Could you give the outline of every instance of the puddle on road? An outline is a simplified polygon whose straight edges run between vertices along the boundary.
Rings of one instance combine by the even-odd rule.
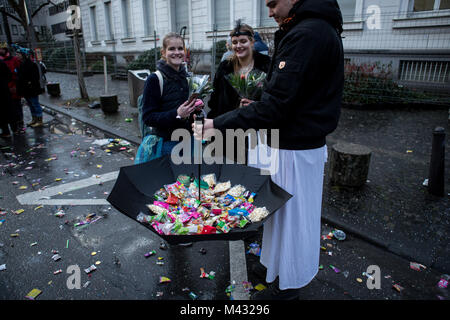
[[[56,134],[60,135],[69,134],[73,134],[91,136],[93,135],[93,133],[90,128],[89,128],[81,122],[80,122],[76,120],[72,119],[71,123],[69,124],[62,122],[53,122],[49,127],[50,132]]]

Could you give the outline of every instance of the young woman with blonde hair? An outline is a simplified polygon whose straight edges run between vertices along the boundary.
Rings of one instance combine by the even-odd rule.
[[[246,76],[252,71],[259,71],[267,73],[270,63],[270,58],[266,55],[261,54],[254,50],[255,36],[254,30],[248,24],[243,24],[238,20],[235,27],[230,33],[231,41],[231,45],[233,53],[230,57],[219,64],[213,83],[214,91],[211,95],[208,105],[211,110],[208,114],[208,118],[214,118],[227,112],[237,108],[241,103],[241,99],[235,90],[226,78],[226,76],[232,73],[239,74]],[[248,103],[244,101],[244,104]]]
[[[196,100],[189,101],[188,74],[184,63],[185,55],[185,46],[183,38],[179,34],[171,32],[165,35],[161,52],[161,60],[158,61],[156,68],[162,76],[160,80],[156,73],[152,73],[147,79],[144,88],[143,94],[142,121],[149,127],[151,127],[151,135],[157,138],[152,140],[149,157],[146,157],[147,160],[152,160],[161,156],[169,154],[178,141],[171,141],[172,132],[177,129],[182,128],[189,130],[193,120],[192,113],[197,109],[203,106],[195,107]],[[162,79],[162,92],[160,91]]]

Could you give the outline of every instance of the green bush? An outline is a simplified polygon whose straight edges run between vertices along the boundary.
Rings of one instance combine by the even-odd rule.
[[[146,51],[142,54],[135,60],[128,64],[127,69],[128,70],[132,70],[149,69],[150,71],[154,71],[156,70],[155,59],[155,48]],[[162,48],[157,47],[159,48],[156,48],[157,53],[157,57],[158,61],[161,57],[160,49]]]
[[[59,69],[72,70],[76,68],[75,63],[75,56],[73,47],[61,47],[57,48],[42,49],[43,56],[43,60],[46,65],[48,69]]]
[[[345,64],[345,79],[343,97],[343,103],[349,105],[386,104],[396,104],[423,103],[439,104],[444,102],[444,99],[438,95],[413,89],[396,83],[393,79],[392,64],[383,65],[378,62],[371,64],[363,64],[359,65],[351,63]]]
[[[216,70],[221,61],[221,59],[223,55],[227,50],[226,45],[226,40],[221,40],[217,42],[216,43],[216,49],[215,62],[215,66]]]

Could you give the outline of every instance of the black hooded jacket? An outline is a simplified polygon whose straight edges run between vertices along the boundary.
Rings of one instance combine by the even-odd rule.
[[[178,72],[172,68],[163,60],[159,60],[157,64],[157,69],[162,72],[163,80],[163,91],[161,94],[158,77],[153,73],[148,77],[145,83],[143,93],[143,104],[142,117],[145,124],[152,128],[152,133],[161,137],[165,140],[170,140],[173,131],[180,128],[191,130],[190,123],[192,119],[186,120],[177,118],[177,108],[189,98],[189,91],[187,79],[188,75],[183,65]]]
[[[17,85],[17,93],[21,96],[26,98],[33,97],[40,95],[42,92],[39,79],[39,70],[37,64],[32,61],[28,58],[25,58],[18,69],[17,74],[18,78]]]
[[[336,0],[300,0],[294,5],[289,14],[289,19],[275,34],[275,50],[267,77],[266,85],[260,101],[253,103],[248,106],[227,113],[214,119],[214,127],[222,131],[226,129],[279,129],[279,149],[301,150],[318,148],[326,144],[325,137],[337,127],[340,112],[344,80],[344,56],[341,37],[342,27],[342,16]]]

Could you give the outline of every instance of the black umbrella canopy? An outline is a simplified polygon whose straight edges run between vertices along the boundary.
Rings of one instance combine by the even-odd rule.
[[[231,186],[241,185],[250,191],[256,193],[253,204],[257,207],[266,207],[270,214],[261,221],[247,224],[244,228],[235,228],[227,233],[203,234],[170,235],[160,234],[149,224],[143,224],[170,244],[212,240],[239,240],[255,234],[266,219],[285,204],[292,196],[272,181],[269,175],[260,175],[260,169],[238,164],[201,164],[201,175],[215,173],[218,182],[231,182]],[[147,206],[155,201],[154,194],[165,185],[174,183],[179,175],[185,174],[197,177],[198,164],[183,164],[177,165],[172,162],[169,156],[165,156],[146,163],[124,167],[120,169],[119,175],[113,188],[107,199],[117,210],[136,221],[139,213],[152,214]]]

